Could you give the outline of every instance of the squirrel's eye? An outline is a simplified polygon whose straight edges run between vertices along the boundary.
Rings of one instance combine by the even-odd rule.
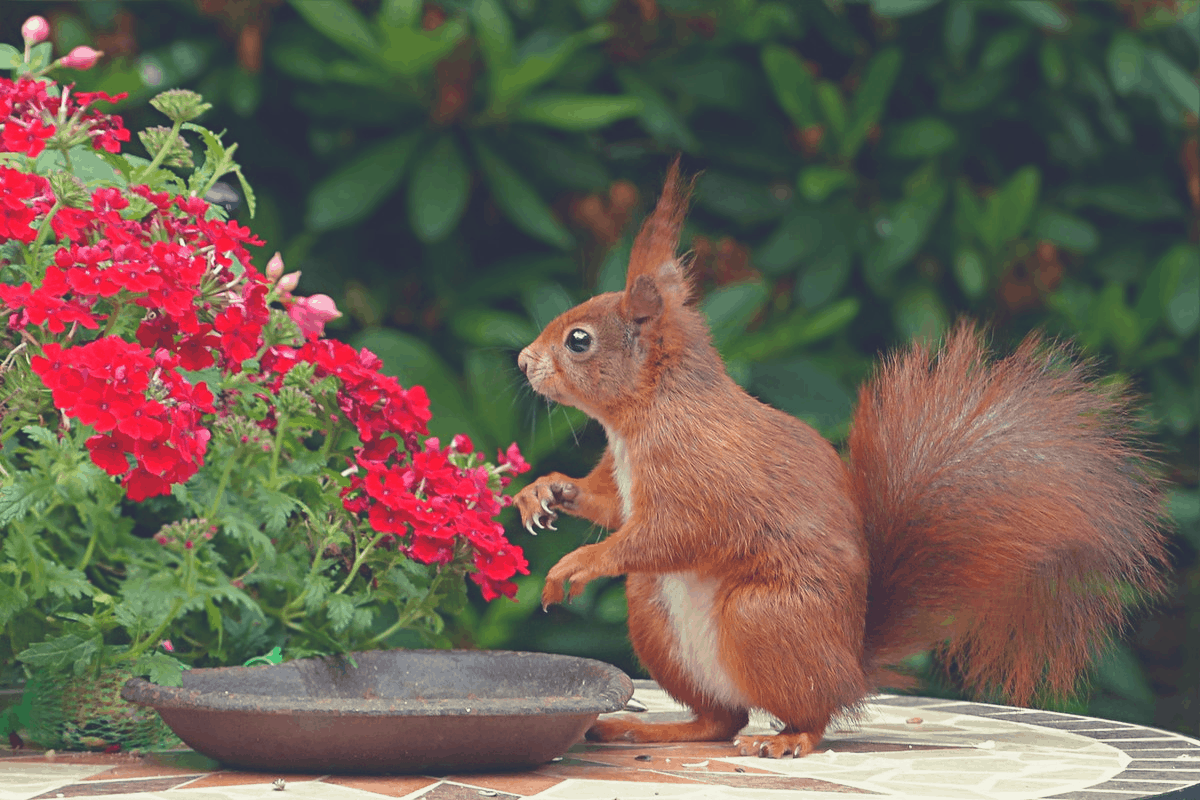
[[[565,344],[567,348],[576,353],[582,353],[589,349],[592,343],[592,336],[586,331],[578,328],[570,331],[567,336]]]

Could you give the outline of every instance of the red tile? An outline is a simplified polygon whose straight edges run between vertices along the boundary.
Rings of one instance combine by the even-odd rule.
[[[437,779],[420,776],[328,776],[322,778],[322,782],[375,793],[387,797],[403,797],[424,788],[438,783]]]
[[[446,776],[445,780],[473,787],[509,793],[518,796],[531,796],[560,784],[562,779],[558,777],[540,775],[528,772],[518,772],[516,773],[486,773],[463,775]]]

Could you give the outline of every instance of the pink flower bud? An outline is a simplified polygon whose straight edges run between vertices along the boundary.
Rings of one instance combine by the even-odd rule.
[[[283,273],[284,269],[284,264],[280,253],[276,252],[267,263],[265,271],[266,277],[273,282],[279,280]]]
[[[298,271],[282,275],[277,284],[278,291],[285,294],[290,294],[297,286],[302,273]]]
[[[337,309],[334,300],[323,293],[305,298],[298,298],[287,310],[289,317],[298,325],[305,336],[320,336],[324,334],[324,324],[343,315]]]
[[[452,449],[456,452],[466,454],[473,452],[473,443],[467,435],[459,433],[453,437],[451,445]]]
[[[97,62],[99,58],[104,53],[85,45],[75,47],[67,55],[58,60],[61,65],[74,69],[85,70],[92,68]]]
[[[169,639],[161,640],[160,644],[166,652],[174,652],[174,647],[172,641]]]
[[[185,544],[184,545],[185,549],[189,549],[189,550],[194,548],[194,543],[192,540],[188,540],[183,543]]]
[[[154,535],[154,541],[161,545],[166,545],[169,541],[168,535],[161,533]]]
[[[21,30],[23,38],[28,44],[36,44],[46,40],[50,32],[50,28],[49,24],[45,18],[41,16],[36,15],[28,18],[23,24]]]
[[[424,449],[428,452],[437,452],[440,448],[440,439],[435,436],[429,436],[424,443]]]

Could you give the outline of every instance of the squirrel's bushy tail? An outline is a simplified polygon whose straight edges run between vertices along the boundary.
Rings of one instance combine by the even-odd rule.
[[[1164,549],[1160,525],[1161,500],[1144,447],[1132,432],[1129,401],[1120,386],[1100,382],[1064,347],[1031,334],[1010,357],[991,359],[981,335],[969,324],[959,323],[938,350],[919,344],[886,360],[876,376],[861,389],[849,441],[851,469],[870,547],[871,573],[865,646],[867,670],[878,678],[887,667],[918,651],[941,648],[967,689],[1001,692],[1012,702],[1025,704],[1040,694],[1065,695],[1134,599],[1160,591]]]

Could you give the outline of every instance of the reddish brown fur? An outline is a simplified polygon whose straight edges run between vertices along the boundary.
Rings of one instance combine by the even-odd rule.
[[[750,397],[727,376],[700,312],[685,304],[690,286],[675,256],[688,193],[673,165],[665,192],[635,243],[625,291],[597,296],[555,319],[518,360],[537,392],[580,408],[605,426],[610,446],[593,472],[578,481],[555,472],[519,492],[517,504],[527,525],[553,518],[542,504],[616,529],[605,541],[576,549],[550,570],[542,600],[556,603],[597,577],[627,574],[630,637],[640,660],[665,689],[697,712],[693,723],[656,725],[621,719],[600,722],[589,735],[645,741],[728,738],[743,727],[749,707],[771,711],[788,726],[778,736],[738,739],[742,753],[803,755],[815,747],[832,715],[857,704],[899,658],[950,640],[947,650],[973,688],[998,687],[1023,702],[1041,685],[1065,690],[1121,613],[1118,582],[1157,590],[1161,544],[1155,522],[1157,496],[1123,424],[1124,398],[1096,387],[1061,351],[1030,340],[1002,362],[988,365],[976,334],[966,324],[954,330],[934,365],[922,346],[889,361],[862,392],[851,439],[851,469],[812,428]],[[584,353],[566,347],[577,329],[591,337]],[[621,482],[626,470],[629,515],[622,506]]]

